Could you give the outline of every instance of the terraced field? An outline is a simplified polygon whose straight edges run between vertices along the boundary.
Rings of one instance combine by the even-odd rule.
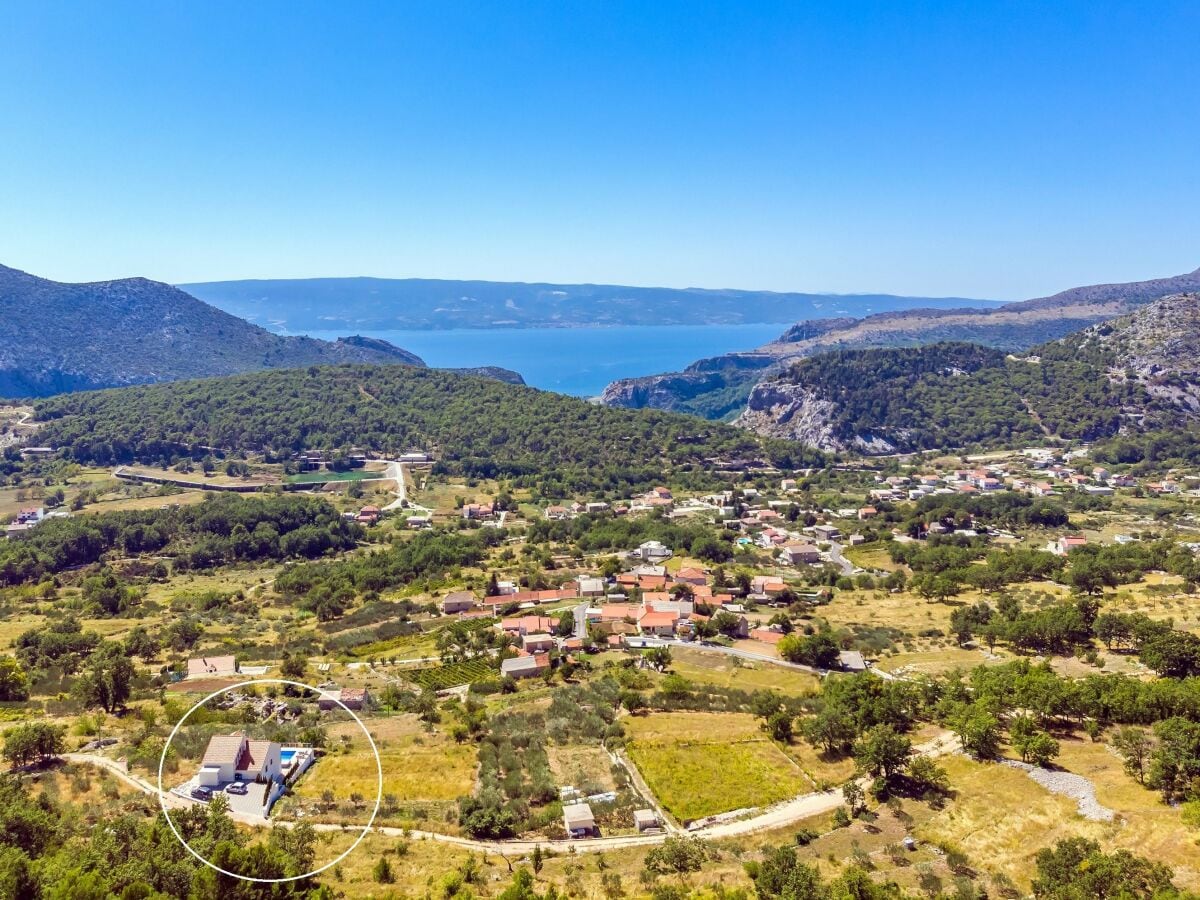
[[[493,658],[471,660],[453,664],[403,671],[404,677],[421,688],[431,690],[439,690],[471,683],[498,676],[498,666]]]

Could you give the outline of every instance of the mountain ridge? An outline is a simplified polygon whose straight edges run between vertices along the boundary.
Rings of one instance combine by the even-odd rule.
[[[380,339],[355,336],[329,341],[299,336],[279,336],[219,309],[172,286],[140,277],[81,283],[57,282],[0,264],[0,397],[37,397],[72,391],[230,374],[260,369],[347,363],[391,363],[425,367],[423,359]],[[520,377],[505,371],[505,378]]]
[[[186,283],[180,287],[233,314],[287,331],[309,331],[345,327],[374,330],[403,330],[461,328],[580,327],[594,326],[783,323],[830,314],[829,307],[847,306],[864,313],[926,305],[954,307],[999,305],[999,301],[958,298],[926,298],[874,293],[852,294],[807,293],[727,289],[646,287],[588,283],[512,282],[417,278],[393,279],[358,276],[349,278],[263,279]]]

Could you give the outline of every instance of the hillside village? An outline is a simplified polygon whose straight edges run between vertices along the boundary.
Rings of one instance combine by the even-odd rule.
[[[1096,462],[1086,445],[965,455],[916,454],[884,461],[847,458],[798,470],[749,465],[700,486],[665,481],[645,489],[553,496],[506,480],[455,476],[429,451],[298,452],[283,460],[217,451],[169,466],[83,467],[50,446],[12,462],[15,485],[0,490],[12,518],[0,547],[5,654],[22,687],[10,687],[6,752],[18,768],[32,764],[21,740],[39,740],[79,778],[93,772],[126,803],[154,803],[153,772],[170,758],[165,786],[182,822],[225,816],[247,828],[364,824],[376,808],[371,846],[408,834],[421,842],[388,866],[420,865],[447,840],[544,854],[547,876],[571,884],[574,854],[628,855],[613,872],[631,893],[661,882],[661,848],[702,853],[701,870],[739,881],[747,876],[738,859],[770,842],[794,845],[832,878],[846,864],[920,890],[920,883],[969,884],[1015,897],[1028,882],[1030,855],[1054,837],[1016,824],[1028,803],[1078,825],[1114,818],[1127,824],[1104,840],[1115,849],[1160,839],[1184,842],[1167,855],[1177,884],[1200,885],[1186,848],[1188,787],[1143,787],[1129,774],[1125,730],[1143,728],[1150,754],[1167,752],[1166,733],[1125,713],[1075,714],[1049,705],[1027,724],[1012,708],[996,716],[950,698],[961,677],[990,692],[988,677],[1034,681],[1061,694],[1092,684],[1179,686],[1178,710],[1200,675],[1200,622],[1191,594],[1200,579],[1200,474],[1186,468]],[[1002,852],[986,849],[968,823],[979,805],[1012,808],[1013,842]],[[900,761],[878,769],[867,754],[868,739],[894,743]],[[380,883],[370,862],[338,864],[351,884]],[[210,693],[168,746],[165,727]],[[887,720],[871,720],[876,703],[900,704]],[[345,842],[313,845],[330,860]],[[379,752],[382,781],[376,786],[371,745]]]

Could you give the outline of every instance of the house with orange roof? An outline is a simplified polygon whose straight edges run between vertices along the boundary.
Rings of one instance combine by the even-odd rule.
[[[677,572],[674,578],[675,583],[684,583],[696,586],[703,586],[707,585],[708,579],[708,574],[702,569],[691,567],[684,567]]]
[[[777,644],[785,636],[782,631],[771,628],[755,628],[750,630],[749,637],[769,644]]]
[[[646,609],[637,620],[639,630],[644,635],[667,637],[674,635],[679,616],[674,612],[662,612]]]
[[[517,636],[522,637],[528,634],[544,633],[552,631],[556,623],[549,617],[534,615],[522,616],[502,619],[500,626],[502,631]]]

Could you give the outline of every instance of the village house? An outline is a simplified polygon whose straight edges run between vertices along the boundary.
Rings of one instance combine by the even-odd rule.
[[[753,578],[751,584],[751,594],[764,595],[768,596],[783,592],[786,588],[786,584],[781,577],[775,576],[760,575]]]
[[[684,567],[677,572],[674,578],[675,583],[683,583],[698,586],[703,586],[707,584],[708,576],[706,572],[702,569],[691,567]]]
[[[502,619],[500,626],[501,630],[514,636],[521,637],[531,634],[547,633],[553,630],[555,623],[550,617],[535,615],[522,616]]]
[[[378,521],[381,514],[380,508],[373,505],[365,505],[360,510],[355,520],[364,524],[373,524]]]
[[[465,612],[474,609],[477,604],[476,595],[470,591],[456,591],[446,595],[442,602],[442,613],[451,614]]]
[[[546,518],[552,520],[561,520],[571,518],[571,513],[566,507],[559,505],[552,505],[547,507],[545,514]]]
[[[224,677],[235,675],[239,672],[239,664],[235,657],[231,655],[224,656],[191,658],[187,663],[187,678]]]
[[[462,508],[462,518],[470,520],[484,520],[493,518],[495,514],[494,504],[489,503],[485,504],[475,503],[467,503]]]
[[[1074,549],[1085,546],[1087,542],[1086,538],[1082,536],[1063,536],[1052,542],[1047,547],[1048,551],[1060,556],[1066,556]]]
[[[501,661],[501,676],[517,679],[539,676],[550,669],[550,658],[547,652],[508,658]]]
[[[579,580],[579,596],[584,597],[588,597],[603,596],[606,589],[606,584],[603,578],[593,577],[581,577]]]
[[[368,709],[372,702],[369,692],[364,688],[342,688],[337,693],[337,698],[340,702],[341,706],[335,701],[333,695],[329,693],[323,694],[318,701],[319,709],[327,711],[341,708],[343,706],[351,710],[358,711]]]
[[[554,649],[556,645],[554,637],[547,633],[527,633],[522,636],[521,643],[522,649],[528,653],[533,654]]]
[[[830,541],[835,540],[841,536],[841,532],[836,526],[825,524],[820,524],[813,527],[813,531],[817,538],[821,540]]]
[[[862,653],[854,650],[841,650],[838,655],[838,664],[844,670],[852,672],[864,672],[867,668],[867,663]]]
[[[769,627],[752,629],[749,634],[750,638],[770,644],[776,644],[783,639],[785,633],[775,625]]]
[[[642,612],[637,621],[639,630],[643,635],[663,637],[670,637],[675,634],[676,626],[680,618],[677,613],[670,611],[658,611],[644,607]]]
[[[793,566],[818,563],[821,559],[820,551],[814,544],[804,543],[791,543],[783,545],[778,558],[781,564]]]
[[[671,550],[666,547],[659,541],[652,540],[644,542],[635,550],[631,552],[629,556],[649,562],[658,562],[669,558],[673,555]]]
[[[640,809],[634,811],[634,818],[635,826],[639,832],[643,832],[659,828],[660,824],[658,815],[655,811],[648,809]]]

